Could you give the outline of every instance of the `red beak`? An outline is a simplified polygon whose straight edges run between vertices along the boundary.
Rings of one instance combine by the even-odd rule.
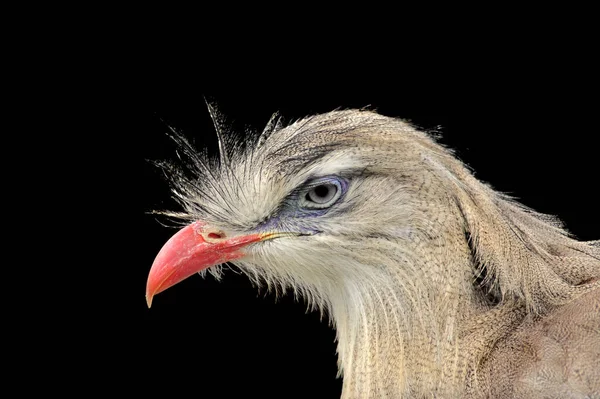
[[[180,230],[167,241],[156,257],[149,273],[146,290],[146,299],[148,307],[152,305],[152,300],[155,295],[180,282],[192,275],[211,266],[223,263],[243,257],[245,253],[241,251],[245,246],[276,236],[272,233],[264,233],[226,238],[223,233],[212,231],[202,222],[195,222]]]

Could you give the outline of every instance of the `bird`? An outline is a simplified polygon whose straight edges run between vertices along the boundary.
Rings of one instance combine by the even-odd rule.
[[[171,183],[172,193],[182,210],[161,212],[183,226],[162,246],[147,276],[146,299],[150,308],[154,296],[194,274],[220,276],[231,263],[258,286],[303,297],[311,308],[328,314],[336,331],[338,366],[342,382],[342,398],[600,398],[600,241],[579,241],[565,230],[558,218],[537,212],[475,177],[474,172],[432,134],[404,120],[366,109],[340,109],[284,123],[280,114],[274,114],[262,132],[242,139],[227,130],[216,110],[209,105],[218,136],[219,154],[213,157],[195,147],[181,134],[171,135],[178,145],[179,160],[156,162]]]

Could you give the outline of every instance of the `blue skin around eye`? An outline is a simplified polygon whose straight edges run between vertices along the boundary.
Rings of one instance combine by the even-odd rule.
[[[342,178],[336,176],[334,177],[325,177],[312,180],[290,194],[277,213],[262,223],[258,227],[258,231],[271,231],[275,230],[282,231],[294,231],[300,233],[315,234],[321,231],[318,228],[318,217],[327,213],[337,203],[343,199],[348,187],[348,181]],[[313,187],[324,183],[328,183],[338,186],[341,191],[340,195],[336,202],[329,207],[321,209],[304,209],[299,204],[300,195],[306,195],[306,187]]]

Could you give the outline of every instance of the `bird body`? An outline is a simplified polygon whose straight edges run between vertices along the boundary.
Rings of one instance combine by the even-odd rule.
[[[202,156],[178,135],[185,166],[163,165],[184,212],[169,213],[188,224],[163,247],[150,272],[146,295],[150,304],[153,296],[195,272],[221,274],[220,264],[232,260],[255,284],[294,292],[331,317],[337,333],[339,370],[343,378],[343,398],[401,398],[405,397],[474,398],[600,397],[600,242],[580,242],[569,236],[556,219],[531,211],[476,179],[465,165],[432,138],[403,121],[368,111],[346,110],[308,117],[284,128],[275,117],[260,136],[243,144],[221,136],[220,161]]]

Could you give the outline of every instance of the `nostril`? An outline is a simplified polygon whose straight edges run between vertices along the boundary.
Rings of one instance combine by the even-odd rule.
[[[222,233],[218,233],[212,232],[208,234],[207,237],[211,239],[217,239],[224,238],[225,235]]]

